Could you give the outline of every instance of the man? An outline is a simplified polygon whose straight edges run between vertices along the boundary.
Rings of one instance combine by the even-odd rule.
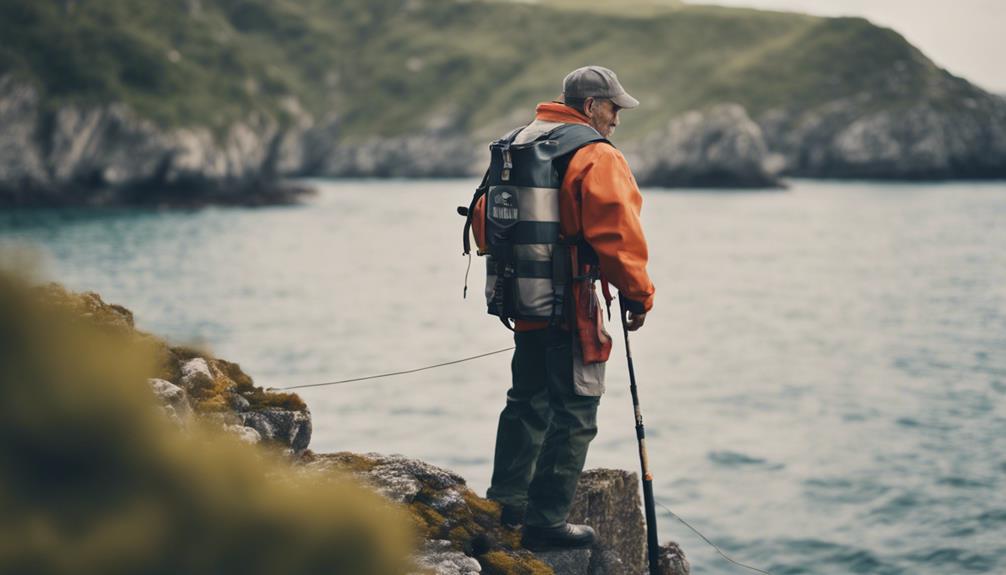
[[[640,329],[653,303],[654,287],[646,273],[647,249],[639,218],[642,198],[624,156],[606,140],[619,123],[619,111],[640,104],[626,92],[611,69],[588,65],[565,76],[561,100],[537,105],[535,121],[492,145],[493,163],[469,212],[480,254],[490,254],[487,293],[490,313],[515,320],[515,350],[512,362],[512,385],[499,420],[492,481],[486,497],[502,504],[502,521],[509,526],[523,525],[522,544],[532,550],[590,546],[595,538],[591,527],[567,524],[566,520],[590,442],[596,434],[596,412],[604,386],[604,368],[611,346],[593,284],[600,278],[608,304],[607,281],[616,286],[626,306],[628,330]],[[552,219],[559,238],[542,240]],[[533,254],[552,254],[543,261],[523,261]],[[556,272],[569,260],[572,274]],[[546,207],[547,199],[557,196],[557,206]]]

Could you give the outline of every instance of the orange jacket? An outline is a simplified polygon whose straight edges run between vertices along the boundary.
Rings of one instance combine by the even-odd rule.
[[[646,271],[648,251],[640,220],[642,197],[625,158],[615,147],[603,142],[595,142],[581,148],[571,157],[560,191],[560,230],[564,237],[582,236],[597,254],[602,277],[614,285],[636,311],[648,311],[652,308],[655,289]],[[589,124],[589,118],[562,103],[549,102],[539,104],[536,109],[536,119],[551,122]],[[472,224],[477,246],[485,250],[484,229],[484,197],[476,204]],[[581,304],[582,294],[576,289],[574,295],[578,316],[590,313],[601,314],[599,306]],[[515,329],[520,331],[543,328],[548,324],[541,322],[518,321]],[[595,318],[578,317],[578,322],[588,319],[593,324]]]

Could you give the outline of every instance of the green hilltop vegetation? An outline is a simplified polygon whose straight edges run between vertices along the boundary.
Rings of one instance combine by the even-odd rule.
[[[630,91],[643,102],[647,114],[625,114],[621,133],[640,134],[682,111],[722,102],[740,102],[755,116],[773,108],[808,109],[839,98],[867,92],[885,106],[898,106],[921,98],[933,78],[946,74],[895,32],[858,18],[821,18],[795,14],[680,4],[673,0],[633,0],[613,9],[610,3],[553,0],[540,3],[441,0],[0,0],[0,75],[11,73],[40,85],[47,104],[124,102],[162,126],[205,124],[219,128],[260,111],[287,122],[301,108],[318,118],[335,115],[348,135],[395,135],[432,127],[487,136],[528,116],[534,103],[556,97],[565,71],[592,62],[613,68]],[[901,70],[896,83],[889,80],[891,69]]]

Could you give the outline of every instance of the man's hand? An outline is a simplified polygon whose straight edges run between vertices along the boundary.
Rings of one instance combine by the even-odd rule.
[[[625,310],[626,316],[626,327],[628,331],[635,331],[642,327],[645,321],[646,313],[636,314],[629,310]]]

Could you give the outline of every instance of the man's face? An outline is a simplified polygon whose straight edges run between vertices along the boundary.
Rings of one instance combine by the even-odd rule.
[[[606,99],[600,99],[588,98],[584,106],[586,114],[590,120],[590,125],[604,137],[609,137],[619,122],[619,115],[620,108],[611,101]]]

